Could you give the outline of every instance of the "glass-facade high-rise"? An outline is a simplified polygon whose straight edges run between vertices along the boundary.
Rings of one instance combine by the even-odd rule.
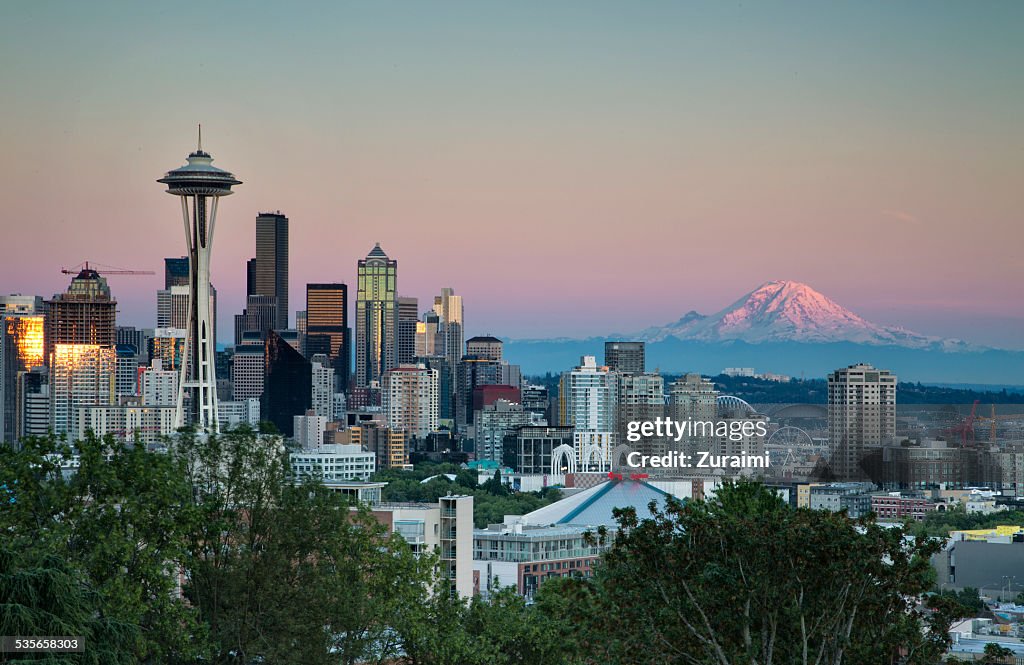
[[[397,358],[397,261],[390,259],[377,243],[365,259],[360,260],[357,267],[358,281],[356,308],[356,384],[361,388],[380,381],[383,373],[395,366]]]
[[[328,357],[334,370],[337,384],[343,390],[347,389],[350,375],[351,341],[347,315],[349,298],[346,283],[313,283],[306,286],[305,352],[307,357],[322,353]]]
[[[284,436],[291,437],[294,433],[294,416],[305,414],[312,404],[312,363],[304,358],[301,353],[277,332],[271,330],[265,344],[265,381],[261,401],[261,414],[263,419],[272,422]]]

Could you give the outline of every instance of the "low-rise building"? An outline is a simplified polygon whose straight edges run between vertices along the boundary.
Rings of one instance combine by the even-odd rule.
[[[486,597],[499,587],[515,586],[519,594],[530,599],[544,580],[559,577],[591,577],[593,564],[610,545],[610,540],[602,544],[587,539],[585,535],[593,530],[589,527],[575,525],[531,526],[513,518],[510,523],[491,525],[486,529],[473,531],[473,562],[474,592]]]
[[[320,478],[326,481],[349,481],[353,480],[368,481],[375,469],[375,455],[371,452],[363,451],[359,445],[327,444],[312,450],[303,450],[290,453],[290,462],[293,473],[298,478],[309,477]]]

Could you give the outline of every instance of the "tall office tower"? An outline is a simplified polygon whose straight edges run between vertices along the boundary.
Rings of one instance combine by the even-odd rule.
[[[624,373],[632,373],[641,374],[645,372],[645,342],[607,341],[604,346],[605,356],[604,364],[614,371]]]
[[[416,325],[415,353],[416,357],[444,356],[443,350],[444,346],[443,341],[440,337],[440,317],[432,311],[424,314],[422,320]]]
[[[91,406],[103,406],[115,403],[115,371],[116,363],[114,347],[95,344],[76,344],[56,343],[52,354],[50,371],[51,391],[50,426],[56,435],[66,434],[73,439],[79,432],[80,409]]]
[[[305,349],[307,357],[320,353],[327,354],[335,371],[336,391],[347,391],[350,373],[351,339],[347,314],[349,298],[346,283],[313,283],[306,286],[306,326]]]
[[[167,193],[180,197],[189,261],[189,309],[186,328],[185,356],[176,407],[175,426],[193,425],[200,431],[217,431],[219,426],[217,400],[215,359],[216,343],[213,326],[210,278],[210,260],[219,198],[231,194],[231,187],[242,183],[230,173],[212,166],[212,157],[202,149],[201,144],[189,155],[185,166],[168,172],[158,182],[167,185]]]
[[[189,311],[189,300],[190,288],[187,284],[183,285],[176,284],[157,292],[157,327],[169,327],[187,330]],[[212,330],[211,338],[215,344],[216,338],[217,296],[215,287],[211,284],[209,288],[210,300],[210,323]]]
[[[456,427],[460,432],[472,424],[473,410],[473,395],[476,388],[486,385],[505,385],[503,378],[503,366],[501,362],[489,359],[472,356],[464,356],[456,366],[455,381],[455,410]]]
[[[281,330],[288,328],[289,318],[289,303],[288,298],[289,276],[289,219],[278,210],[277,212],[260,213],[256,220],[256,258],[254,286],[256,295],[275,296],[277,305],[277,312],[273,329]]]
[[[657,374],[635,373],[617,373],[618,379],[618,395],[617,432],[620,442],[628,443],[632,449],[647,455],[664,455],[668,450],[666,438],[646,437],[635,443],[626,440],[628,425],[631,422],[653,421],[666,415],[665,385],[663,377]]]
[[[418,299],[413,297],[398,297],[397,302],[398,315],[397,334],[397,364],[411,364],[416,356],[416,336],[419,316],[418,309]]]
[[[383,412],[390,428],[404,431],[408,438],[422,439],[438,429],[438,372],[423,365],[402,364],[385,372],[382,383],[382,402]]]
[[[251,332],[257,332],[264,340],[269,331],[274,329],[278,311],[277,298],[273,296],[255,295],[248,295],[247,302],[242,314],[235,315],[235,345],[241,344],[244,334]]]
[[[598,367],[594,356],[583,356],[578,367],[562,373],[559,390],[559,413],[563,426],[574,427],[574,450],[577,471],[607,471],[610,465],[612,450],[616,443],[615,429],[616,425],[617,375],[606,367]]]
[[[323,417],[332,422],[336,417],[333,400],[335,381],[335,371],[328,356],[324,354],[315,354],[310,358],[311,366],[311,408],[316,416]]]
[[[444,341],[444,353],[453,369],[463,355],[464,323],[464,315],[462,297],[454,294],[454,290],[450,288],[443,288],[441,294],[434,299],[434,311],[439,318],[439,332]]]
[[[856,364],[838,370],[828,375],[828,420],[832,470],[840,480],[854,480],[866,477],[860,463],[870,448],[878,447],[896,435],[896,399],[897,377],[888,370],[877,369],[869,364]]]
[[[466,350],[465,355],[498,361],[502,361],[503,347],[503,343],[500,339],[490,336],[475,336],[466,341]]]
[[[450,430],[454,430],[455,411],[454,406],[454,378],[451,367],[448,365],[447,358],[442,356],[416,356],[415,364],[424,366],[428,369],[438,371],[438,413],[439,425],[446,425]]]
[[[189,286],[189,261],[187,256],[176,258],[165,258],[165,284],[164,289],[167,290],[174,286]]]
[[[17,404],[17,426],[15,439],[19,441],[28,436],[45,436],[49,429],[49,419],[50,399],[48,373],[45,366],[37,366],[26,372],[20,372],[18,377]]]
[[[389,259],[378,242],[365,259],[359,260],[357,268],[358,276],[358,287],[356,303],[356,386],[367,387],[372,383],[379,382],[384,372],[396,365],[397,353],[396,344],[397,322],[397,261]]]
[[[553,421],[550,414],[549,391],[546,386],[538,385],[524,385],[521,392],[523,408],[528,414],[532,414],[532,419],[539,422],[542,421],[545,425]]]
[[[44,307],[42,298],[31,296],[0,296],[0,442],[14,443],[17,439],[19,412],[17,407],[19,376],[37,367],[45,365],[44,346]]]
[[[304,414],[312,406],[312,366],[291,343],[276,331],[270,331],[265,344],[265,376],[263,393],[261,399],[261,410],[262,418],[273,423],[284,436],[293,437],[294,416]]]
[[[56,344],[79,344],[96,345],[112,348],[116,343],[116,303],[104,278],[87,266],[73,280],[65,293],[57,294],[47,302],[47,311],[45,345],[45,356],[48,360]]]
[[[177,401],[179,370],[165,368],[160,359],[155,359],[149,367],[139,368],[139,392],[144,406],[174,406]]]
[[[254,257],[246,261],[246,297],[256,295],[256,258]]]
[[[137,396],[137,381],[139,364],[135,346],[118,344],[115,347],[116,366],[115,371],[115,394],[117,398]]]
[[[695,422],[715,421],[717,414],[717,399],[719,394],[713,383],[699,374],[689,373],[673,382],[670,387],[670,397],[669,414],[672,419],[678,422],[684,422],[689,419]],[[689,433],[673,445],[673,449],[692,454],[696,451],[713,451],[715,440],[713,434],[703,429]]]

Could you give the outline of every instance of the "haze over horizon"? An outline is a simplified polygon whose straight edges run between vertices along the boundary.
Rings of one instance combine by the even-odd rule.
[[[451,286],[465,298],[467,332],[518,338],[595,336],[665,325],[691,310],[711,315],[770,279],[802,281],[871,322],[1006,348],[1024,347],[1024,264],[1019,193],[1024,165],[1021,4],[930,3],[928,8],[880,3],[774,3],[770,5],[565,3],[509,6],[454,2],[430,5],[253,3],[242,8],[184,2],[170,7],[103,2],[78,5],[17,4],[0,7],[0,83],[6,91],[0,128],[0,195],[5,204],[0,290],[49,296],[66,289],[69,278],[58,271],[86,261],[157,272],[153,277],[110,277],[122,324],[153,326],[164,258],[184,254],[179,207],[155,181],[194,150],[196,123],[203,123],[204,148],[244,183],[220,207],[212,260],[222,343],[232,336],[231,318],[244,305],[245,261],[253,255],[256,212],[279,209],[291,218],[291,314],[303,307],[306,282],[345,281],[354,292],[355,264],[378,242],[399,264],[399,292],[418,297],[423,311],[442,287]]]

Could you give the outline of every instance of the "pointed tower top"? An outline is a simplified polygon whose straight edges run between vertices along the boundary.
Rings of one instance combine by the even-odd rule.
[[[201,123],[199,123],[198,126],[198,139],[197,150],[198,152],[202,152],[202,138]]]

